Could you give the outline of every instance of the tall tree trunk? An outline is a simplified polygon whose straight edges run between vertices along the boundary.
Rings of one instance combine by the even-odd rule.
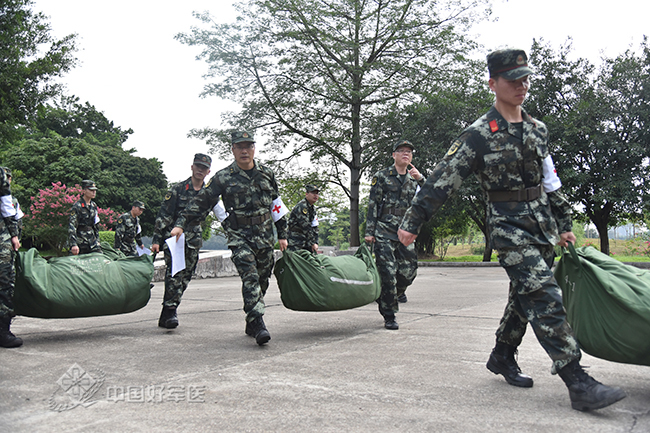
[[[608,227],[607,223],[601,221],[597,222],[593,221],[599,234],[600,242],[601,252],[605,254],[609,255],[609,248]]]
[[[489,236],[485,233],[484,232],[485,238],[485,247],[482,261],[485,262],[491,262],[492,248]]]

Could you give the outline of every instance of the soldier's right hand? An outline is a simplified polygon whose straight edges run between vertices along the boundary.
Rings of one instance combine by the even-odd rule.
[[[365,236],[365,238],[364,238],[366,242],[370,243],[374,243],[375,241],[375,237],[373,236]]]
[[[150,250],[155,254],[157,254],[159,251],[159,244],[152,244]]]
[[[71,250],[72,255],[78,255],[79,253],[79,247],[77,246],[72,246],[70,252]]]

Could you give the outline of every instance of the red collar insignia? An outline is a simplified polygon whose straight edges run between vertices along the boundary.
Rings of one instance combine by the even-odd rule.
[[[490,128],[492,133],[497,132],[499,129],[496,119],[495,119],[489,122],[489,124]]]

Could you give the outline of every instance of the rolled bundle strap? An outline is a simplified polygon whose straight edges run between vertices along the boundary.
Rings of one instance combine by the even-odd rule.
[[[247,226],[260,224],[271,218],[270,213],[266,213],[264,214],[259,216],[253,217],[237,217],[237,221],[238,225],[243,225]]]
[[[406,209],[391,208],[387,208],[382,210],[382,215],[386,215],[389,214],[397,216],[404,216],[406,212]]]
[[[494,202],[521,202],[534,200],[540,197],[542,193],[542,188],[541,184],[536,186],[519,190],[509,191],[487,191],[489,201]]]

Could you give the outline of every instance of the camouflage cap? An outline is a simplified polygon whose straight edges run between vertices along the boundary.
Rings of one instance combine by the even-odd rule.
[[[193,164],[198,165],[196,164],[201,165],[207,168],[211,168],[211,157],[205,154],[200,153],[196,153],[198,154],[195,154]]]
[[[487,55],[487,59],[488,69],[491,77],[502,76],[508,80],[515,80],[534,73],[532,69],[528,67],[527,58],[525,51],[518,49],[506,49],[494,51]]]
[[[306,187],[305,188],[307,193],[314,192],[319,192],[319,188],[316,186],[312,184],[308,184],[304,186]]]
[[[237,143],[244,142],[256,143],[254,139],[253,134],[246,131],[235,131],[237,132],[232,132],[231,137],[231,142],[233,145]]]
[[[145,205],[142,201],[136,200],[132,203],[133,208],[134,207],[138,207],[143,210],[146,209]]]
[[[406,140],[401,140],[397,142],[396,142],[394,146],[393,147],[393,152],[397,151],[398,148],[404,146],[409,147],[413,150],[415,150],[415,148],[413,144],[410,141]]]
[[[91,180],[82,180],[81,187],[82,185],[82,189],[94,190],[98,190],[97,189],[95,182]]]

